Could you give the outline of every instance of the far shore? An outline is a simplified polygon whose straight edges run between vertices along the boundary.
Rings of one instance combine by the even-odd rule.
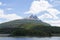
[[[0,37],[37,37],[35,36],[9,36],[12,34],[0,34]],[[59,36],[60,38],[60,34],[52,34],[52,36],[49,37],[56,36]],[[50,36],[37,36],[40,37],[48,37]]]
[[[0,37],[7,37],[11,34],[0,34]]]

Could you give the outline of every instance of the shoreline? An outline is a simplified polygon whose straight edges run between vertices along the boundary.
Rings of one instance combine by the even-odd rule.
[[[11,36],[11,34],[0,34],[0,37],[53,37],[53,36],[56,37],[54,36],[60,37],[60,34],[52,34],[52,36],[15,36]]]
[[[11,34],[0,34],[0,37],[7,37]]]

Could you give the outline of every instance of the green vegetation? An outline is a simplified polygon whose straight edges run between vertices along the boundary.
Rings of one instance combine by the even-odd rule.
[[[14,36],[51,36],[51,34],[47,33],[42,31],[32,30],[20,29],[18,29],[12,32],[13,37]],[[22,30],[22,31],[21,32],[21,30]]]
[[[0,34],[7,34],[7,33],[12,35],[10,36],[51,36],[53,34],[60,34],[60,27],[53,27],[46,23],[41,21],[42,20],[30,20],[26,19],[22,19],[20,20],[16,20],[4,23],[0,24]]]
[[[18,29],[17,29],[11,33],[12,35],[17,36],[51,36],[50,29],[49,31],[50,27],[37,24],[21,24]],[[39,28],[39,29],[38,30],[38,28]],[[43,29],[44,29],[44,30],[43,31]]]

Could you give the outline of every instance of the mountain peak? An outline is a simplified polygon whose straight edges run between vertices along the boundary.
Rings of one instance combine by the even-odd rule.
[[[39,18],[35,15],[31,15],[30,14],[29,19],[37,19]]]

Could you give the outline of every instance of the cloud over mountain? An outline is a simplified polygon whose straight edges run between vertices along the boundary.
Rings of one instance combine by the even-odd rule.
[[[54,22],[53,24],[55,23],[55,24],[58,24],[56,22],[54,22],[55,19],[57,21],[56,19],[60,20],[59,17],[57,15],[60,14],[60,11],[55,8],[54,8],[54,5],[50,4],[47,0],[36,0],[31,3],[31,5],[29,9],[27,12],[25,12],[26,14],[40,14],[40,12],[44,12],[44,11],[47,11],[48,13],[45,13],[39,16],[38,17],[44,21],[43,19],[48,19],[49,18],[54,20],[51,21]],[[48,21],[48,23],[52,24],[51,22]],[[51,0],[52,3],[52,0]],[[46,22],[46,20],[45,21]],[[58,22],[59,23],[59,22]]]
[[[22,19],[22,17],[17,15],[17,14],[14,13],[10,14],[6,14],[5,15],[4,10],[0,9],[0,18],[4,19],[6,20],[2,22],[4,22],[14,20],[18,19]]]

